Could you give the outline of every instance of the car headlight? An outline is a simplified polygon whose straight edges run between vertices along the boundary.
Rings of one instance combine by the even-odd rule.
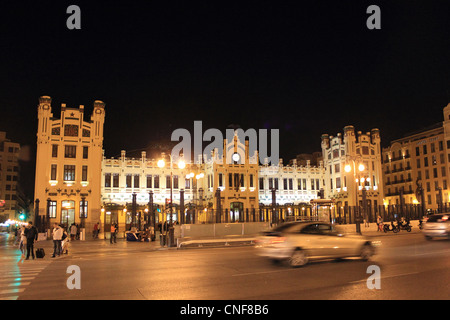
[[[378,241],[373,241],[371,242],[372,246],[377,247],[381,246],[381,241],[377,240]]]

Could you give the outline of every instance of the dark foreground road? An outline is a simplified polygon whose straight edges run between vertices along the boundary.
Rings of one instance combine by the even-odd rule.
[[[293,269],[280,265],[275,265],[256,255],[252,247],[175,250],[150,250],[140,244],[119,243],[111,247],[100,242],[78,247],[74,245],[71,254],[51,260],[49,251],[44,260],[31,260],[19,262],[18,250],[14,247],[3,243],[0,249],[1,258],[0,299],[74,299],[95,300],[99,299],[114,300],[142,299],[159,300],[268,300],[329,299],[334,300],[377,299],[448,299],[450,279],[450,240],[426,241],[420,233],[379,236],[382,243],[377,254],[371,261],[365,262],[353,259],[312,263],[303,268]],[[80,289],[69,289],[66,282],[73,273],[67,273],[69,266],[78,266],[80,271]],[[368,289],[367,280],[372,274],[369,267],[375,265],[381,269],[380,289]]]

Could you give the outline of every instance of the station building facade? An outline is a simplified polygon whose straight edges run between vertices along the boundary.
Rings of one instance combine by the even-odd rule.
[[[102,217],[107,230],[109,223],[118,223],[120,230],[128,230],[133,223],[132,209],[136,212],[141,225],[149,221],[148,213],[152,204],[156,211],[156,223],[170,220],[200,223],[217,222],[258,221],[263,213],[261,209],[270,207],[275,199],[276,205],[285,208],[280,217],[288,215],[310,215],[309,200],[318,198],[318,192],[323,186],[325,173],[323,166],[297,166],[294,161],[294,165],[284,166],[281,160],[278,164],[259,165],[257,152],[249,154],[248,141],[242,143],[236,136],[229,142],[225,139],[223,143],[223,154],[213,153],[209,160],[192,163],[187,162],[182,168],[176,163],[171,164],[167,155],[162,155],[160,159],[148,159],[145,152],[141,152],[141,158],[126,158],[126,150],[122,151],[120,159],[103,158],[102,165],[101,189]],[[227,153],[239,154],[239,160],[228,163],[225,159],[230,158]],[[159,166],[159,161],[165,158],[167,166]],[[299,205],[304,205],[303,212],[299,210]],[[137,208],[132,208],[134,201]],[[216,216],[220,211],[220,217]]]
[[[76,108],[69,108],[65,104],[61,104],[61,113],[59,119],[52,114],[52,99],[48,96],[43,96],[39,98],[38,111],[37,151],[36,158],[35,191],[35,216],[44,217],[41,221],[46,221],[47,228],[55,222],[69,226],[74,222],[92,231],[94,223],[100,219],[101,207],[101,191],[100,184],[102,174],[101,170],[103,150],[103,128],[105,116],[105,104],[101,101],[95,101],[92,115],[89,120],[85,118],[83,104]]]
[[[250,155],[248,141],[240,141],[236,134],[231,141],[224,140],[222,155],[215,150],[209,159],[186,160],[182,166],[178,163],[172,163],[170,154],[163,154],[157,159],[149,159],[145,151],[137,158],[127,157],[126,151],[122,150],[120,158],[106,158],[103,148],[103,129],[105,117],[105,104],[98,100],[94,102],[93,113],[89,120],[85,119],[84,106],[69,108],[63,103],[59,119],[53,116],[50,97],[44,96],[39,99],[35,193],[36,211],[39,216],[46,216],[49,224],[56,222],[68,225],[76,223],[86,228],[86,232],[91,232],[95,223],[100,223],[101,231],[107,231],[111,223],[117,223],[120,230],[127,230],[133,225],[149,223],[151,207],[156,210],[153,223],[172,220],[187,223],[258,221],[263,217],[266,222],[273,206],[279,207],[278,218],[284,219],[290,216],[311,216],[311,202],[321,197],[328,198],[339,206],[351,206],[361,199],[361,188],[365,189],[370,204],[382,203],[383,199],[380,140],[378,129],[356,136],[353,127],[349,126],[344,129],[344,137],[322,135],[322,157],[316,155],[317,165],[311,165],[311,160],[305,158],[298,164],[296,158],[284,166],[282,158],[278,163],[265,163],[259,159],[257,151]],[[344,167],[353,161],[362,162],[366,168],[364,182],[354,183],[353,172],[344,172]]]

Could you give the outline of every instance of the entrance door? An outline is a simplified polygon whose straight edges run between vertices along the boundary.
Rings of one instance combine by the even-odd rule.
[[[64,200],[66,201],[62,201],[61,220],[61,224],[63,224],[67,230],[72,223],[75,223],[75,201],[69,200]]]
[[[230,221],[232,222],[236,222],[240,221],[243,217],[243,203],[241,202],[232,202],[230,205]]]
[[[110,237],[110,232],[112,223],[113,224],[118,224],[118,211],[116,210],[110,210],[112,211],[107,210],[105,213],[104,218],[104,222],[103,226],[105,235],[105,239],[109,239]]]

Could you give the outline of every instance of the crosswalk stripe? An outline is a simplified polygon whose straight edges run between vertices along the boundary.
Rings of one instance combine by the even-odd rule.
[[[40,270],[18,271],[11,271],[3,274],[5,275],[9,275],[20,274],[18,275],[23,274],[21,275],[28,274],[39,273],[45,269],[40,269]],[[0,276],[1,278],[1,274]]]
[[[21,293],[26,289],[24,288],[16,288],[12,289],[0,290],[0,294],[6,294],[15,293],[13,294]]]
[[[25,286],[29,285],[31,282],[25,282],[17,281],[19,282],[15,282],[7,284],[0,284],[0,288],[5,287],[10,287]]]
[[[0,297],[0,300],[17,300],[18,298],[18,296],[8,296],[4,297]]]
[[[15,273],[7,274],[1,277],[1,278],[6,277],[12,277],[29,276],[36,276],[40,273],[39,272],[27,273],[22,273],[18,272],[20,273]]]
[[[19,281],[25,281],[32,280],[36,277],[25,277],[17,276],[13,276],[11,277],[4,277],[0,278],[0,283],[4,282]],[[9,279],[12,278],[14,279]]]
[[[7,257],[3,257],[0,261],[0,270],[5,270],[5,272],[0,273],[0,300],[15,300],[19,299],[21,293],[23,293],[30,284],[48,265],[52,263],[52,261],[44,261],[40,260],[24,261],[23,257],[17,256],[9,256]]]

